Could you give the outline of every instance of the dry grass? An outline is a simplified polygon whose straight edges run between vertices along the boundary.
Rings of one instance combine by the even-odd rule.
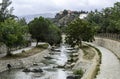
[[[80,49],[82,49],[84,54],[83,58],[88,60],[92,60],[94,58],[95,54],[95,52],[93,48],[87,45],[84,46]]]
[[[39,53],[44,50],[49,46],[45,44],[42,45],[40,45],[36,47],[26,51],[22,51],[21,53],[12,55],[13,56],[7,56],[0,58],[0,60],[4,60],[13,59],[18,59],[28,57],[36,54]]]

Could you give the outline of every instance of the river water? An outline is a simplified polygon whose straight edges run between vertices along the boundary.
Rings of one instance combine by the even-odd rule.
[[[63,68],[54,68],[54,67],[59,65],[61,66],[65,65],[66,61],[67,63],[68,57],[67,51],[70,51],[68,50],[67,50],[67,46],[65,45],[60,45],[62,46],[56,49],[57,50],[61,50],[58,52],[50,52],[55,54],[51,55],[51,57],[54,59],[46,59],[45,62],[50,62],[52,63],[47,63],[46,65],[39,63],[37,63],[41,65],[29,67],[32,69],[33,68],[39,68],[43,69],[43,72],[42,73],[38,72],[40,73],[28,72],[23,72],[23,69],[12,69],[11,71],[7,71],[0,73],[0,79],[66,79],[67,76],[73,73],[71,72],[73,71],[66,70]]]

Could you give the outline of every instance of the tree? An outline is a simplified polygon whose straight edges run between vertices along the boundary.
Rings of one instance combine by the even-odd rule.
[[[55,44],[60,43],[61,39],[61,34],[59,29],[52,23],[47,19],[46,19],[42,17],[38,17],[40,18],[36,18],[28,24],[30,33],[31,34],[33,39],[36,39],[37,43],[36,44],[37,47],[38,43],[39,42],[41,41],[42,42],[47,42],[51,45]]]
[[[70,44],[73,48],[74,46],[78,45],[80,47],[82,45],[82,41],[92,41],[94,39],[95,29],[92,27],[90,25],[87,21],[79,19],[78,19],[74,21],[68,25],[66,33],[66,43]]]
[[[7,19],[11,17],[14,18],[17,16],[12,15],[12,11],[14,10],[12,6],[9,10],[8,8],[11,4],[12,2],[9,0],[2,0],[2,3],[0,3],[0,22],[2,22]]]
[[[61,33],[61,32],[59,28],[53,24],[50,24],[49,33],[47,38],[46,39],[48,40],[46,40],[50,45],[59,44],[61,43],[61,38],[62,40]]]
[[[37,47],[38,43],[38,42],[43,41],[41,42],[45,42],[45,39],[49,33],[48,29],[49,31],[49,23],[45,18],[41,17],[38,18],[36,18],[33,20],[28,24],[29,27],[29,31],[32,36],[33,39],[36,39],[37,43],[36,44]]]
[[[26,35],[27,34],[29,33],[28,29],[28,25],[25,18],[19,18],[21,19],[17,19],[18,23],[20,24],[23,29],[23,31]]]
[[[5,43],[8,48],[7,56],[8,55],[12,55],[11,52],[11,48],[16,47],[23,44],[25,40],[24,39],[24,34],[23,29],[25,29],[21,27],[21,25],[15,20],[10,18],[1,23],[0,27],[1,29],[0,30],[2,39],[0,39],[0,41],[4,43],[4,45]]]
[[[99,33],[115,33],[120,34],[120,17],[119,19],[120,15],[120,2],[116,2],[113,7],[108,7],[104,9],[101,10],[103,11],[98,11],[90,12],[87,17],[86,19],[92,24],[97,24],[95,25],[99,26],[98,34]]]

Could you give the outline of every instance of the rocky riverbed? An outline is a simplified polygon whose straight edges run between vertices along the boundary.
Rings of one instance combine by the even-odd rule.
[[[5,71],[1,73],[0,74],[0,79],[66,79],[67,77],[68,76],[73,75],[71,69],[66,69],[64,68],[66,63],[67,63],[69,55],[68,51],[69,52],[73,50],[68,50],[68,47],[65,45],[61,45],[61,46],[53,51],[49,52],[49,55],[43,55],[44,58],[41,59],[44,59],[40,62],[33,63],[32,61],[30,62],[34,65],[28,66],[24,66],[24,68],[18,69],[11,69],[7,71]],[[27,60],[26,58],[26,61],[29,61],[30,59]]]

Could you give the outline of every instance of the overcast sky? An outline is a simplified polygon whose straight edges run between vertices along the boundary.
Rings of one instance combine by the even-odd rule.
[[[14,7],[15,11],[14,9],[14,14],[19,16],[24,15],[38,14],[43,13],[53,13],[58,12],[65,9],[74,10],[80,11],[81,10],[87,10],[85,11],[89,10],[88,11],[96,9],[100,9],[99,10],[103,8],[113,6],[113,5],[115,2],[120,1],[120,0],[12,0],[12,5],[10,6]]]

